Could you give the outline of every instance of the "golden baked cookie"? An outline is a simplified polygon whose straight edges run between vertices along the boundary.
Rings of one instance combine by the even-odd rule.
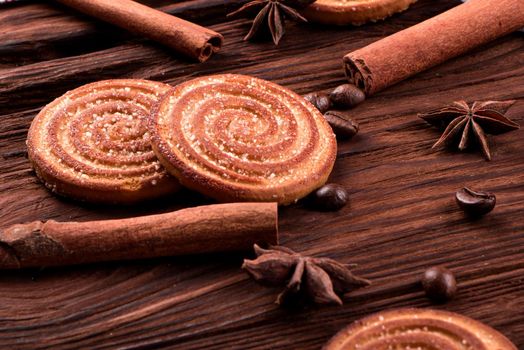
[[[335,161],[337,147],[335,137],[330,127],[316,108],[300,96],[285,88],[267,81],[243,75],[224,74],[197,78],[177,86],[164,96],[152,117],[151,126],[153,148],[164,166],[186,186],[221,201],[275,201],[281,204],[289,204],[303,197],[326,182]]]
[[[516,350],[518,349],[503,335],[491,327],[467,317],[455,313],[429,309],[399,309],[378,313],[364,318],[355,322],[335,335],[323,348],[323,350],[411,350],[415,349],[422,350]]]
[[[27,139],[28,154],[37,175],[51,191],[61,195],[81,200],[96,202],[131,203],[146,199],[150,199],[176,191],[180,187],[177,180],[169,175],[161,165],[151,148],[147,122],[152,107],[171,87],[165,84],[143,80],[122,79],[102,81],[88,84],[68,92],[45,106],[32,122]]]
[[[361,25],[367,22],[381,20],[394,14],[405,10],[413,3],[418,0],[318,0],[300,12],[310,21],[326,24],[343,25],[351,24],[356,25]]]

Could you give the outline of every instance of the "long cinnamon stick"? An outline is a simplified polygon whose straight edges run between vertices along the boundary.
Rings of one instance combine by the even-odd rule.
[[[51,220],[44,223],[39,221],[15,225],[0,231],[0,268],[4,269],[75,264],[91,262],[193,254],[198,253],[250,250],[255,242],[278,244],[277,211],[277,203],[232,203],[196,207],[163,214],[116,220],[81,222],[58,222]]]
[[[159,42],[185,55],[203,62],[207,60],[214,52],[218,52],[224,38],[218,33],[203,27],[130,0],[57,0],[58,2],[76,9],[84,13],[128,30],[135,33],[140,34]]]
[[[524,26],[524,0],[471,0],[439,15],[348,54],[344,58],[344,64],[347,77],[349,81],[364,90],[368,96],[404,79],[497,38],[517,30]]]

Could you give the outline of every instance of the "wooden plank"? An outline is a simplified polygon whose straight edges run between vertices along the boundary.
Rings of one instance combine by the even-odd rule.
[[[278,308],[273,302],[278,290],[258,286],[239,270],[241,255],[216,255],[101,264],[52,269],[3,272],[0,281],[0,347],[22,349],[143,349],[148,348],[317,349],[344,325],[371,312],[402,306],[434,306],[424,296],[416,280],[427,266],[445,264],[454,271],[459,282],[459,295],[452,302],[435,307],[463,313],[496,327],[523,349],[524,345],[524,220],[524,129],[490,138],[494,161],[486,162],[479,154],[429,149],[440,133],[417,118],[416,114],[456,99],[518,99],[508,116],[523,125],[524,115],[524,37],[516,33],[417,76],[374,96],[351,112],[361,125],[360,135],[348,142],[340,143],[336,166],[330,180],[349,187],[352,203],[338,213],[319,213],[300,203],[280,210],[282,243],[298,251],[360,264],[356,272],[373,280],[374,286],[348,294],[343,307],[311,307],[298,313]],[[16,32],[0,42],[0,227],[29,220],[81,220],[122,217],[162,212],[211,202],[187,190],[174,198],[135,207],[97,207],[54,197],[36,179],[25,156],[25,136],[31,121],[41,107],[67,90],[87,82],[114,77],[148,78],[175,84],[200,75],[224,72],[250,74],[277,82],[300,93],[330,89],[344,81],[340,60],[344,53],[420,21],[459,3],[453,0],[440,1],[420,0],[412,9],[385,22],[356,28],[333,28],[314,25],[291,25],[279,48],[267,42],[246,43],[241,40],[249,27],[249,20],[225,20],[220,1],[199,1],[173,4],[169,9],[209,5],[209,9],[181,12],[225,34],[226,40],[222,53],[201,65],[179,59],[163,48],[47,4],[12,6],[0,14],[0,32],[16,26]],[[465,184],[497,193],[498,207],[486,217],[473,221],[464,217],[454,203],[453,193]],[[94,39],[110,29],[107,40],[98,42]],[[154,6],[166,6],[166,2],[156,1]]]
[[[0,64],[6,65],[10,64],[19,65],[25,63],[58,58],[65,54],[72,55],[99,50],[116,45],[124,40],[128,40],[134,36],[104,23],[93,20],[82,14],[58,4],[51,5],[43,3],[23,3],[18,6],[5,9],[0,12],[0,31],[3,35],[0,45]],[[246,2],[246,0],[230,0],[225,3],[221,0],[167,1],[150,1],[143,2],[165,12],[193,21],[197,21],[203,25],[214,23],[238,6]]]

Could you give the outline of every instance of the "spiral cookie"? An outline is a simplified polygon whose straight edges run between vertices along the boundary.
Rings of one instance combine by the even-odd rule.
[[[400,309],[375,314],[357,321],[337,334],[324,346],[323,350],[406,350],[410,349],[429,350],[518,350],[505,336],[487,325],[458,314],[444,311],[425,309]]]
[[[351,24],[356,25],[361,25],[370,21],[374,22],[380,20],[407,9],[412,4],[418,0],[318,0],[303,10],[303,14],[307,19],[312,21],[326,24],[345,25]]]
[[[147,122],[152,106],[170,89],[169,85],[151,81],[122,79],[102,81],[86,85],[68,92],[44,107],[31,124],[27,140],[28,154],[38,177],[44,182],[47,187],[58,194],[81,200],[100,202],[129,203],[152,198],[175,191],[179,186],[178,181],[169,175],[161,165],[151,148]]]
[[[330,127],[319,112],[308,102],[292,91],[270,82],[243,75],[224,74],[198,78],[179,85],[164,96],[152,117],[151,126],[153,148],[164,166],[186,186],[221,201],[275,201],[285,205],[295,201],[325,183],[332,169],[336,155],[336,139]]]

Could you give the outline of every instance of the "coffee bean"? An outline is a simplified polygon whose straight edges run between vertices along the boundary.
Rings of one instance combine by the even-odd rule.
[[[354,136],[358,133],[359,127],[358,123],[355,122],[344,114],[344,113],[336,111],[329,111],[324,113],[324,117],[331,127],[336,136],[341,139],[348,139]]]
[[[464,188],[456,192],[456,201],[460,208],[467,214],[471,216],[481,216],[493,210],[496,203],[496,199],[495,195],[490,193],[478,191],[474,191],[468,188],[464,187]]]
[[[358,88],[354,85],[350,84],[343,84],[334,89],[330,94],[329,97],[332,103],[337,107],[343,109],[347,109],[352,107],[361,103],[365,100],[365,95],[363,91]]]
[[[313,201],[316,208],[322,210],[332,211],[336,211],[340,209],[346,205],[349,200],[349,195],[347,191],[343,186],[336,184],[327,184],[321,187],[314,192],[313,197]]]
[[[310,93],[303,96],[306,100],[313,104],[322,114],[331,108],[331,102],[328,95],[324,93],[320,93],[315,92],[311,93]]]
[[[442,266],[435,266],[426,270],[422,278],[422,285],[427,297],[436,302],[442,302],[450,300],[455,296],[457,289],[456,279],[450,270]]]

